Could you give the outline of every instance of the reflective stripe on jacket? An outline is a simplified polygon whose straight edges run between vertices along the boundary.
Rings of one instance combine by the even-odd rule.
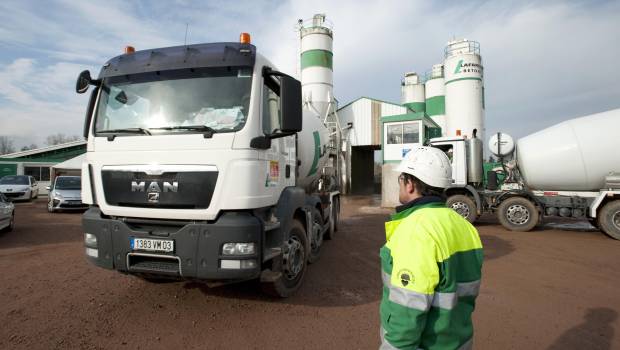
[[[470,223],[442,202],[427,200],[425,204],[415,205],[392,216],[392,221],[386,222],[386,236],[387,242],[380,251],[382,265],[383,295],[380,308],[382,341],[381,349],[468,349],[472,347],[473,329],[471,317],[479,290],[483,257],[482,246],[478,233]]]

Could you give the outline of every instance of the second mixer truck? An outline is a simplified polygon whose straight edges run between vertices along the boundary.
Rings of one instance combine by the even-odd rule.
[[[445,151],[451,156],[453,171],[453,186],[447,190],[447,204],[472,222],[485,211],[495,212],[501,224],[509,230],[528,231],[534,228],[544,216],[554,216],[586,219],[612,238],[620,239],[620,139],[617,135],[620,128],[620,108],[563,122],[515,141],[507,134],[499,133],[489,138],[489,149],[500,161],[500,166],[483,175],[483,142],[473,134],[474,138],[456,137],[446,137],[431,139],[430,144]]]

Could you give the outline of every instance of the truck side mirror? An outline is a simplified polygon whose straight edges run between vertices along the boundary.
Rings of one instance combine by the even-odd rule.
[[[281,131],[285,133],[294,133],[302,130],[302,109],[301,82],[287,75],[282,75],[280,78],[280,109],[282,114],[281,127]]]
[[[80,73],[77,79],[76,84],[76,92],[80,94],[85,93],[88,89],[89,85],[92,83],[92,79],[89,71],[85,70]]]

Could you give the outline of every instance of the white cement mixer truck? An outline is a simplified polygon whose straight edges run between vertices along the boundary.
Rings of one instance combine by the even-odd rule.
[[[88,141],[86,159],[82,170],[83,202],[92,205],[83,217],[85,251],[88,260],[97,266],[139,276],[151,282],[164,278],[200,280],[215,284],[258,279],[267,293],[282,297],[290,296],[301,285],[308,264],[319,259],[323,241],[334,237],[339,215],[338,166],[338,130],[328,123],[333,107],[314,90],[314,99],[302,95],[302,83],[278,70],[260,54],[244,32],[239,42],[212,43],[136,51],[132,48],[104,64],[96,80],[86,70],[79,76],[76,89],[81,94],[94,85],[87,111],[84,134]],[[322,22],[307,32],[325,33]]]
[[[476,138],[448,137],[431,139],[430,144],[445,151],[452,157],[453,175],[453,186],[447,190],[447,204],[472,222],[485,211],[495,212],[501,224],[509,230],[518,231],[528,231],[534,228],[544,216],[555,216],[587,219],[592,224],[611,237],[620,240],[620,139],[617,134],[620,129],[620,109],[609,111],[566,121],[515,141],[507,134],[499,133],[489,138],[489,149],[500,161],[499,166],[484,175],[482,160],[482,141]]]

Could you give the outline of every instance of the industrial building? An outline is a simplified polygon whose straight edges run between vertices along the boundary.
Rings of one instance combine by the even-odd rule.
[[[444,51],[444,63],[433,65],[432,69],[422,77],[414,72],[406,73],[401,83],[401,103],[397,104],[366,97],[362,97],[338,109],[338,116],[344,131],[344,143],[346,148],[347,188],[352,193],[371,193],[379,188],[382,195],[382,207],[392,207],[398,204],[398,183],[394,169],[402,159],[413,147],[424,144],[431,138],[446,136],[477,137],[484,140],[484,98],[483,69],[479,43],[466,39],[450,40]],[[381,184],[377,187],[377,172],[374,162],[380,162]]]
[[[348,193],[357,194],[365,194],[380,192],[381,170],[376,164],[380,164],[383,134],[381,123],[383,117],[405,114],[411,112],[407,107],[398,104],[365,97],[361,97],[338,109],[338,116],[343,129],[344,144],[346,148],[346,183],[345,187]]]
[[[7,175],[32,175],[38,182],[39,190],[39,194],[47,194],[46,188],[50,183],[54,176],[61,175],[80,175],[75,169],[69,169],[65,167],[58,168],[57,166],[66,161],[82,155],[86,153],[86,141],[81,140],[30,150],[17,152],[0,156],[0,177]]]

